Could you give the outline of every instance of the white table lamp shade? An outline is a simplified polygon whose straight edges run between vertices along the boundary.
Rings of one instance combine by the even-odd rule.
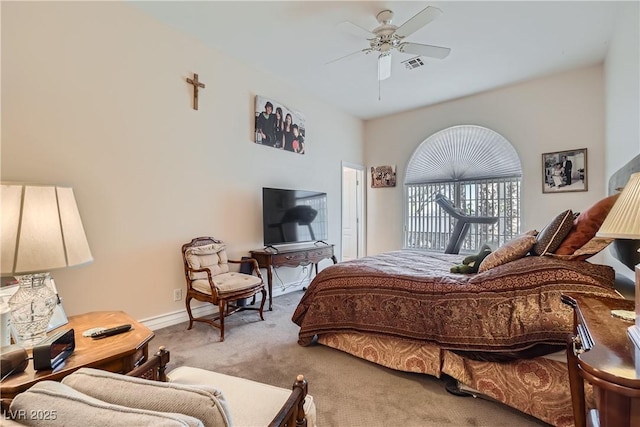
[[[82,264],[93,260],[80,217],[72,188],[48,186],[30,186],[2,184],[1,196],[2,208],[1,234],[2,238],[1,274],[16,274],[48,271],[54,269]]]
[[[596,236],[631,240],[640,239],[640,172],[632,174],[628,182],[597,233]],[[635,290],[635,324],[631,326],[627,329],[628,334],[638,350],[640,350],[640,263],[635,268],[636,279]]]
[[[622,239],[640,239],[640,172],[632,174],[628,182],[595,236]]]

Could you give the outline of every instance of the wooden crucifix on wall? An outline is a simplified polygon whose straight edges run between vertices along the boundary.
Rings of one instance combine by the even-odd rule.
[[[200,88],[204,89],[205,88],[205,84],[204,84],[198,80],[198,74],[194,73],[194,78],[192,79],[188,78],[186,79],[187,83],[193,85],[194,95],[193,102],[193,106],[194,110],[198,110],[198,93]]]

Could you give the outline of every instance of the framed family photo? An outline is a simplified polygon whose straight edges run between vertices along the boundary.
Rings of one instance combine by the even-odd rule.
[[[371,167],[371,188],[396,187],[396,166],[388,166],[384,165],[386,166]]]
[[[306,120],[304,114],[289,108],[280,102],[257,95],[255,98],[255,143],[299,154],[305,154],[306,136]]]
[[[542,154],[542,174],[543,180],[542,185],[543,193],[588,191],[587,148],[545,153]]]

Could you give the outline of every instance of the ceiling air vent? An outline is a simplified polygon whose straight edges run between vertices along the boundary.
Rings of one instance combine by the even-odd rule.
[[[423,61],[420,57],[416,57],[408,60],[402,61],[406,68],[410,70],[413,69],[424,66],[425,65]]]

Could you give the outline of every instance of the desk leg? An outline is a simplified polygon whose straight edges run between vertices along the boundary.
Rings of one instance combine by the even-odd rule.
[[[584,382],[578,370],[578,361],[577,357],[574,353],[573,339],[573,335],[568,336],[566,341],[567,347],[567,364],[574,417],[574,423],[575,427],[586,427],[586,411],[584,387]]]
[[[272,267],[273,266],[269,265],[266,267],[267,273],[267,284],[268,288],[269,306],[269,311],[272,311],[272,282],[273,278],[272,273]]]

